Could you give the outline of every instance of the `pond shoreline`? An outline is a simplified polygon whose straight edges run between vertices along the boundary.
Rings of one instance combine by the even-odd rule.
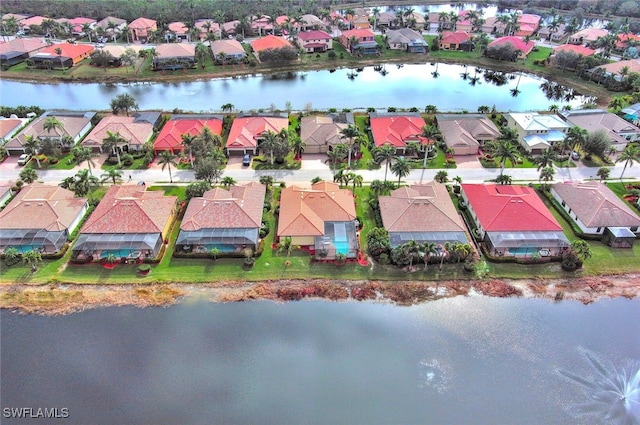
[[[178,282],[146,285],[65,284],[61,283],[46,285],[11,284],[0,286],[0,308],[12,310],[21,314],[60,315],[75,313],[89,309],[114,306],[134,306],[139,307],[170,306],[186,298],[198,299],[218,303],[263,300],[282,302],[306,299],[321,299],[335,301],[368,301],[406,305],[418,304],[456,296],[520,297],[530,299],[545,299],[551,301],[569,300],[587,304],[606,298],[624,297],[629,299],[640,297],[640,274],[624,274],[618,275],[544,279],[498,279],[443,281],[403,281],[393,282],[371,281],[350,281],[315,279],[305,280],[282,280],[259,282],[230,281],[192,284]]]

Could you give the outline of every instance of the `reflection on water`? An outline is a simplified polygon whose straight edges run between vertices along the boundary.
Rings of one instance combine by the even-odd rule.
[[[586,350],[581,350],[589,364],[590,368],[587,375],[582,375],[561,369],[559,373],[580,387],[587,401],[568,406],[568,411],[576,418],[604,418],[616,424],[627,425],[640,425],[640,361],[628,359],[620,365],[616,365],[600,360],[596,354]]]
[[[449,392],[452,372],[450,365],[441,363],[438,359],[424,359],[419,362],[419,370],[418,387],[422,389],[430,389],[442,394]]]

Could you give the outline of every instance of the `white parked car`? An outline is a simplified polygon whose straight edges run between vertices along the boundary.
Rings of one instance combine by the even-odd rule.
[[[18,165],[24,166],[25,165],[31,160],[32,156],[31,154],[27,154],[25,153],[20,156],[18,160]]]

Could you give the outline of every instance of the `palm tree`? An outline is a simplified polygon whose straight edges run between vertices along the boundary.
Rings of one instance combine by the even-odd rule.
[[[36,170],[32,168],[25,168],[19,173],[19,177],[22,182],[29,184],[37,180],[38,176]]]
[[[119,167],[122,167],[119,149],[120,145],[126,143],[126,140],[117,132],[114,133],[107,130],[107,136],[102,141],[102,146],[106,149],[116,153],[117,158]]]
[[[385,174],[384,181],[387,182],[387,172],[389,167],[389,163],[396,157],[396,151],[394,147],[390,144],[386,144],[381,147],[375,149],[373,153],[374,160],[379,164],[385,161]]]
[[[62,49],[59,47],[58,47],[54,49],[55,52],[58,56],[60,60],[61,65],[61,69],[64,70],[64,66],[62,58]]]
[[[94,152],[89,148],[83,147],[75,147],[74,150],[74,155],[76,159],[78,164],[81,164],[83,161],[87,161],[90,176],[93,176],[91,167],[96,165],[93,159],[94,155],[95,156]]]
[[[609,104],[608,103],[608,107],[612,109],[615,114],[617,112],[625,106],[627,102],[625,98],[627,97],[625,96],[623,97],[613,97]]]
[[[41,148],[42,144],[41,140],[31,135],[25,135],[25,141],[23,145],[25,149],[29,151],[35,157],[38,167],[41,168],[41,165],[39,161],[38,154],[38,150]]]
[[[221,184],[225,189],[229,190],[231,186],[235,186],[237,183],[237,182],[233,177],[227,176],[223,178],[222,177]]]
[[[290,144],[296,158],[301,158],[305,148],[306,148],[306,143],[296,134],[292,135],[290,135],[289,138]]]
[[[86,168],[78,171],[74,177],[75,178],[72,189],[76,197],[83,197],[87,195],[93,188],[98,186],[101,182],[94,176],[89,174],[89,172]]]
[[[50,133],[55,130],[62,130],[63,128],[63,124],[54,116],[50,116],[48,117],[47,117],[43,124],[43,129],[49,133]]]
[[[287,254],[288,259],[294,247],[292,243],[292,239],[289,235],[285,237],[280,239],[279,244],[278,242],[277,247],[279,252],[285,251]]]
[[[503,139],[501,138],[494,142],[489,145],[490,151],[493,156],[498,159],[500,164],[501,170],[500,174],[503,174],[505,165],[508,159],[512,167],[516,164],[519,154],[517,148],[507,139]]]
[[[102,180],[102,182],[105,182],[111,179],[114,185],[122,181],[122,172],[119,170],[115,169],[111,169],[104,172],[106,173],[101,174]]]
[[[411,170],[410,165],[407,159],[403,158],[397,158],[395,162],[391,166],[391,170],[394,175],[398,176],[398,186],[400,185],[401,179],[409,175]]]
[[[421,136],[427,139],[427,143],[423,145],[425,150],[424,151],[423,168],[426,168],[428,158],[436,140],[440,140],[442,135],[439,129],[434,125],[427,125],[422,128]]]
[[[588,135],[588,131],[585,129],[576,126],[572,126],[567,132],[566,140],[570,143],[572,151],[575,151],[577,147],[583,145]]]
[[[616,162],[624,162],[624,167],[622,172],[619,179],[622,179],[627,167],[632,167],[634,162],[640,162],[640,147],[633,145],[629,145],[619,156]]]
[[[600,181],[606,180],[609,178],[610,174],[610,168],[606,167],[600,167],[597,172],[596,174],[600,179]]]
[[[42,258],[40,253],[36,251],[32,250],[30,250],[24,253],[23,252],[22,258],[24,262],[25,263],[31,266],[31,271],[34,272],[38,270],[38,263],[42,262]]]
[[[332,166],[332,169],[335,170],[339,162],[343,160],[346,156],[348,151],[347,147],[343,144],[334,145],[334,146],[326,153]]]
[[[273,187],[274,179],[272,176],[261,176],[259,180],[260,183],[266,186],[267,191],[269,190],[272,185]]]
[[[352,151],[354,143],[354,139],[360,136],[361,133],[357,127],[351,124],[344,128],[340,131],[341,139],[347,139],[348,141],[346,144],[348,149],[347,164],[348,168],[351,168],[351,163]]]
[[[545,182],[545,189],[548,189],[548,182],[553,180],[553,177],[555,173],[555,170],[551,167],[544,167],[540,172],[539,180]]]
[[[371,182],[370,187],[371,192],[375,195],[378,196],[384,193],[385,193],[386,189],[384,182],[378,179],[376,179]]]
[[[434,179],[436,182],[444,184],[445,183],[448,181],[448,175],[447,171],[441,170],[437,172],[434,178]]]
[[[425,113],[431,114],[432,115],[437,113],[438,111],[438,109],[436,105],[430,104],[425,107]]]
[[[537,170],[539,171],[544,168],[552,166],[554,162],[558,159],[558,157],[554,149],[548,148],[539,156],[534,160],[538,165]]]
[[[220,249],[216,247],[213,247],[209,252],[209,253],[215,261],[216,260],[220,252]]]
[[[224,112],[232,112],[235,108],[235,106],[231,103],[226,103],[221,106],[221,110]]]
[[[279,141],[278,138],[278,134],[270,130],[267,130],[266,134],[263,135],[260,144],[261,149],[266,153],[268,153],[270,157],[270,165],[274,165],[274,153],[277,145]]]
[[[19,261],[18,258],[18,252],[16,248],[14,247],[9,246],[3,250],[5,264],[8,266],[15,264]]]
[[[355,195],[355,191],[356,187],[362,187],[364,179],[362,175],[358,174],[352,173],[353,175],[352,180],[353,188],[353,192]]]
[[[570,250],[574,252],[578,257],[582,261],[584,261],[592,256],[592,251],[589,243],[583,240],[574,240],[570,246]]]
[[[502,174],[498,176],[497,176],[495,180],[496,183],[503,185],[510,185],[512,182],[512,177],[508,175]]]
[[[189,160],[192,167],[194,162],[193,155],[192,145],[198,136],[192,135],[188,133],[186,133],[181,135],[182,143],[184,147],[185,152],[189,155]],[[206,128],[208,127],[203,127]]]
[[[409,258],[409,266],[408,270],[412,269],[413,262],[415,257],[417,257],[420,251],[421,247],[421,245],[414,240],[411,240],[406,243],[403,246],[405,249]]]
[[[171,166],[177,167],[176,158],[178,157],[169,151],[163,151],[160,155],[157,163],[162,165],[162,170],[168,167],[170,178],[170,182],[173,183],[171,170]]]
[[[438,248],[436,243],[432,242],[425,242],[421,247],[423,254],[424,267],[424,271],[427,271],[428,264],[430,259],[432,255],[437,255],[438,253]]]

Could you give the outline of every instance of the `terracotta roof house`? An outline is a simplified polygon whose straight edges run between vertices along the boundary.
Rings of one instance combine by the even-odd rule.
[[[632,45],[636,45],[640,43],[640,36],[634,34],[628,33],[630,34],[618,34],[614,49],[620,52],[625,50]]]
[[[239,20],[234,20],[232,21],[226,22],[222,24],[222,32],[228,35],[236,35],[236,28],[240,22]]]
[[[334,115],[313,115],[305,116],[301,119],[300,126],[301,140],[306,144],[304,152],[311,154],[326,153],[334,146],[344,142],[340,132],[350,124],[354,125],[353,113],[347,113],[340,116]]]
[[[445,185],[440,183],[432,182],[426,184],[414,185],[397,189],[391,192],[389,196],[379,196],[380,211],[384,227],[388,231],[392,249],[413,240],[420,243],[430,242],[443,245],[447,242],[469,243],[466,234],[466,228],[452,201]]]
[[[120,56],[126,52],[126,50],[131,49],[139,53],[142,47],[138,45],[122,45],[108,44],[103,47],[100,47],[99,49],[108,53],[113,57],[113,63],[116,64],[122,65],[122,60],[121,62]]]
[[[340,189],[338,184],[321,181],[312,185],[311,189],[304,189],[294,186],[284,188],[281,192],[280,209],[277,234],[278,238],[290,237],[293,245],[304,247],[318,258],[335,259],[337,254],[342,254],[349,258],[357,257],[358,248],[356,215],[353,194],[349,189]]]
[[[467,19],[467,15],[469,14],[470,10],[462,10],[458,12],[458,20],[456,23],[456,30],[462,32],[469,32],[469,33],[473,31],[473,22],[469,19]]]
[[[23,20],[29,17],[29,15],[22,14],[8,13],[7,14],[3,14],[1,19],[4,20],[15,19],[18,23]]]
[[[4,183],[0,183],[0,206],[5,206],[5,205],[9,199],[13,196],[13,184],[10,182],[6,182]]]
[[[439,43],[440,43],[439,47],[443,50],[459,50],[470,51],[474,49],[474,45],[471,41],[471,36],[469,33],[462,31],[458,31],[454,32],[446,32],[442,34],[442,38]]]
[[[16,118],[8,118],[0,117],[0,143],[4,143],[12,138],[28,120],[24,119]]]
[[[351,30],[343,31],[339,38],[340,43],[349,51],[353,54],[365,55],[372,54],[379,54],[380,48],[375,39],[375,35],[370,29],[360,29],[356,28]]]
[[[298,43],[306,53],[323,52],[333,49],[333,41],[331,35],[324,31],[320,30],[312,30],[298,33]]]
[[[204,40],[208,38],[209,34],[213,34],[221,38],[221,30],[222,32],[221,26],[212,19],[200,19],[196,20],[194,26],[200,30],[199,39]]]
[[[289,121],[287,117],[279,116],[239,116],[234,119],[226,145],[227,152],[231,155],[242,155],[250,153],[255,155],[258,150],[260,141],[265,134],[269,131],[277,133],[288,128]]]
[[[596,51],[588,47],[581,45],[569,44],[565,44],[557,47],[553,49],[554,54],[561,51],[567,51],[575,53],[579,55],[586,56],[584,57],[593,55]]]
[[[165,33],[165,41],[169,42],[172,40],[189,41],[189,33],[188,35],[189,28],[184,24],[186,23],[179,21],[175,21],[177,22],[172,22],[167,25],[168,30]]]
[[[270,49],[278,49],[288,47],[293,47],[289,41],[284,38],[272,35],[267,35],[267,36],[251,41],[250,44],[254,52],[258,53],[265,50]]]
[[[216,248],[221,252],[240,252],[244,249],[249,248],[255,252],[258,248],[259,238],[259,231],[262,224],[262,218],[266,186],[256,182],[252,182],[246,185],[236,185],[227,190],[215,188],[205,192],[203,196],[194,198],[190,200],[180,227],[180,231],[176,243],[176,249],[183,252],[203,252],[208,253],[212,248]]]
[[[154,126],[160,119],[160,112],[143,114],[136,113],[131,116],[118,116],[110,115],[101,119],[87,136],[82,140],[81,145],[96,151],[103,152],[103,140],[109,137],[107,133],[117,134],[126,141],[118,148],[124,152],[139,151],[143,149],[145,143],[151,139],[154,133]],[[155,117],[154,121],[150,116]]]
[[[538,196],[533,188],[513,185],[479,184],[462,184],[462,202],[467,205],[472,220],[488,252],[494,256],[528,257],[533,256],[547,257],[559,255],[570,245],[560,225]]]
[[[635,141],[640,140],[640,128],[626,121],[615,114],[599,109],[593,109],[591,110],[584,110],[562,111],[561,114],[570,124],[583,128],[590,132],[601,130],[605,130],[610,138],[611,147],[615,148],[618,152],[622,152],[630,141]]]
[[[377,29],[383,28],[398,28],[398,21],[396,16],[394,12],[389,11],[379,12],[379,14],[377,17]]]
[[[157,31],[157,22],[151,19],[140,17],[131,22],[128,26],[131,39],[134,42],[146,42],[148,39],[150,31]]]
[[[152,62],[154,70],[171,70],[191,68],[195,65],[196,61],[195,56],[195,46],[187,43],[172,43],[170,44],[166,44],[158,45],[155,49],[157,55],[154,57]]]
[[[405,22],[407,20],[412,20],[413,22],[413,27],[417,29],[418,31],[422,31],[423,30],[429,26],[428,22],[425,18],[424,14],[421,13],[417,11],[413,11],[409,16],[408,18],[405,18]]]
[[[7,66],[12,66],[24,61],[46,47],[48,45],[40,38],[16,38],[7,42],[0,42],[0,65],[4,67]]]
[[[68,20],[68,22],[71,26],[73,35],[82,36],[86,35],[84,31],[84,24],[88,24],[91,29],[95,28],[96,20],[91,18],[81,17],[77,17],[72,19]]]
[[[506,28],[504,24],[498,21],[496,15],[491,17],[487,17],[481,27],[481,31],[488,34],[503,35]]]
[[[19,22],[19,28],[26,33],[30,33],[30,27],[33,25],[39,26],[42,25],[43,21],[49,18],[37,15],[36,16],[32,16],[24,19]]]
[[[401,29],[387,31],[387,44],[389,49],[406,51],[412,53],[428,53],[429,47],[426,41],[419,32],[409,28],[399,28]]]
[[[488,47],[499,46],[506,44],[511,44],[516,51],[518,52],[517,57],[519,59],[523,59],[532,51],[535,46],[535,42],[530,40],[527,44],[523,39],[513,36],[504,36],[496,39],[490,43],[489,43]]]
[[[356,13],[354,16],[348,15],[347,17],[352,28],[357,29],[369,29],[371,25],[370,24],[369,18],[368,14],[361,13],[361,14]]]
[[[249,17],[249,21],[251,25],[251,28],[254,34],[261,36],[265,34],[273,33],[273,25],[271,22],[271,17],[267,15],[262,15],[260,16],[253,16]]]
[[[176,210],[177,196],[167,196],[161,191],[146,191],[146,186],[134,185],[112,185],[101,201],[82,227],[77,241],[73,247],[73,257],[77,259],[101,259],[113,254],[116,258],[123,259],[156,258],[159,254],[162,246],[168,236]]]
[[[26,152],[24,146],[27,136],[31,136],[41,139],[54,139],[62,143],[62,139],[66,136],[70,137],[75,143],[82,139],[91,129],[91,119],[95,114],[95,112],[68,112],[48,111],[40,117],[35,119],[26,126],[20,133],[4,145],[9,155],[20,155]],[[62,124],[62,128],[56,128],[50,131],[44,130],[44,125],[48,117],[54,117]]]
[[[497,127],[486,115],[480,114],[437,114],[436,119],[437,125],[448,148],[454,149],[454,155],[475,155],[481,146],[488,142],[494,141],[501,136],[501,132]]]
[[[422,144],[427,143],[427,139],[421,135],[423,127],[425,127],[426,123],[419,113],[370,113],[370,125],[375,145],[378,147],[388,144],[394,147],[398,155],[403,155],[406,147],[409,142],[416,142]]]
[[[115,33],[114,32],[122,30],[123,28],[127,26],[127,21],[120,18],[109,16],[101,20],[96,23],[96,28],[102,28],[105,32],[106,35],[111,36]]]
[[[607,241],[612,241],[611,235],[622,239],[618,241],[617,247],[632,247],[636,236],[640,234],[640,217],[610,189],[604,183],[594,181],[572,182],[557,183],[551,186],[551,194],[574,221],[585,235],[608,235]],[[619,242],[627,242],[622,245]],[[626,238],[622,236],[626,233]]]
[[[617,61],[596,67],[604,69],[606,73],[614,75],[620,75],[621,70],[626,67],[629,73],[636,73],[640,72],[640,59],[633,59],[629,60],[625,60]]]
[[[59,251],[67,241],[68,237],[79,225],[88,209],[88,202],[86,198],[76,198],[72,191],[56,186],[35,183],[23,188],[14,198],[0,213],[0,249],[4,250],[8,247],[14,247],[20,252],[25,252],[33,250],[43,253],[54,253]]]
[[[167,121],[154,141],[154,152],[157,154],[162,151],[169,151],[173,153],[182,152],[184,148],[182,140],[182,135],[187,134],[194,136],[199,136],[205,127],[209,128],[214,135],[222,135],[222,116],[216,116],[180,115],[173,115],[169,121]]]
[[[30,58],[36,67],[41,68],[48,68],[49,66],[53,69],[64,69],[69,68],[89,57],[94,50],[94,45],[84,44],[59,43],[44,48]],[[59,48],[62,54],[56,53]]]
[[[540,154],[545,150],[551,147],[556,143],[561,142],[566,138],[566,132],[572,127],[555,114],[541,114],[533,112],[525,113],[512,113],[505,115],[507,122],[507,126],[516,129],[519,141],[526,151],[534,155]]]
[[[589,45],[595,42],[598,38],[603,37],[610,33],[605,29],[589,27],[571,35],[570,35],[567,42],[571,44],[582,44]]]
[[[537,15],[529,14],[521,14],[518,19],[519,28],[515,31],[515,36],[522,37],[533,36],[538,29],[541,21],[541,16]]]
[[[300,17],[302,22],[300,24],[300,30],[304,32],[308,31],[317,30],[325,27],[326,25],[320,18],[315,15],[311,14],[305,14]]]
[[[213,55],[216,61],[227,63],[234,62],[241,62],[247,57],[247,53],[241,43],[236,40],[232,39],[230,40],[216,40],[210,43],[210,47]]]
[[[560,24],[557,29],[553,31],[547,26],[542,27],[538,30],[538,34],[541,39],[553,41],[558,42],[566,37],[567,37],[566,26],[565,24]]]

